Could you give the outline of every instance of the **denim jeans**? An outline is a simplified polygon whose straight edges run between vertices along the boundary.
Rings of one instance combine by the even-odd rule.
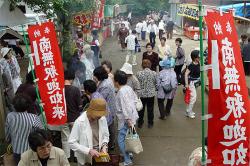
[[[120,150],[120,151],[124,157],[124,160],[125,164],[129,164],[133,162],[132,161],[130,157],[128,152],[126,152],[125,147],[125,139],[127,132],[129,128],[127,124],[126,124],[119,130],[118,135],[118,143]]]

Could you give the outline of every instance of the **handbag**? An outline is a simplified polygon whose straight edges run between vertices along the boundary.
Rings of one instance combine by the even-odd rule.
[[[141,153],[142,151],[143,153],[143,148],[138,134],[137,133],[135,129],[135,127],[132,127],[128,129],[125,139],[125,149],[127,152],[131,152],[137,154]]]
[[[93,163],[93,165],[98,166],[119,166],[120,160],[120,155],[116,154],[109,154],[110,160],[109,162],[97,162]]]
[[[138,112],[142,110],[143,109],[143,105],[141,100],[142,99],[138,98],[136,100],[136,109]]]
[[[186,104],[190,104],[191,92],[189,88],[186,88],[185,92],[185,96],[184,100]]]

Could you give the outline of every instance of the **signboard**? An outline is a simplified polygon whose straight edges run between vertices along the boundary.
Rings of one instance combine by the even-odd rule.
[[[48,124],[53,125],[60,125],[64,124],[67,120],[66,106],[64,90],[64,71],[60,51],[58,44],[55,30],[53,22],[47,22],[40,25],[29,26],[28,31],[34,62],[34,67],[38,81],[37,82],[47,121]]]
[[[192,19],[199,20],[199,10],[197,6],[191,5],[180,4],[180,5],[177,10],[177,14],[181,16],[184,16]]]
[[[242,61],[241,53],[236,30],[232,13],[225,13],[222,15],[216,11],[208,12],[205,18],[208,29],[208,46],[209,52],[208,63],[212,65],[212,70],[208,72],[209,84],[209,94],[208,113],[212,114],[212,118],[208,120],[208,157],[211,161],[210,166],[230,165],[249,166],[249,138],[250,134],[249,129],[250,125],[250,103],[248,97],[248,93]]]

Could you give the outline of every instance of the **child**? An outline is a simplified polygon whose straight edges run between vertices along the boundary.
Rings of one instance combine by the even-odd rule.
[[[199,86],[200,82],[200,67],[199,52],[198,50],[194,50],[191,52],[191,56],[192,62],[187,68],[185,74],[185,87],[190,89],[190,103],[187,105],[186,114],[189,118],[195,118],[195,114],[193,111],[193,107],[196,101],[197,96],[196,87]]]

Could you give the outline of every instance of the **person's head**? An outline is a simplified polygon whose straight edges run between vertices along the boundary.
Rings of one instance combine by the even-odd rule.
[[[78,32],[77,34],[78,38],[83,38],[83,33],[82,32]]]
[[[182,42],[182,39],[180,38],[176,38],[175,43],[177,47],[181,46]]]
[[[191,53],[191,58],[193,62],[199,62],[199,55],[200,51],[198,50],[193,50]]]
[[[133,75],[133,68],[131,64],[129,63],[124,63],[121,69],[119,70],[124,72],[128,75],[126,76],[129,76]]]
[[[1,49],[1,53],[2,57],[3,57],[8,60],[9,59],[11,58],[13,54],[11,49],[6,47],[5,47]]]
[[[152,63],[151,62],[150,60],[146,59],[145,58],[142,62],[142,67],[143,69],[147,68],[151,68]]]
[[[146,46],[147,53],[148,52],[152,52],[153,50],[151,43],[147,43]]]
[[[119,70],[115,72],[114,77],[114,83],[116,88],[120,88],[118,87],[123,86],[127,84],[127,76],[125,72]]]
[[[30,72],[26,74],[26,83],[30,84],[34,84],[34,79],[32,71],[30,71]],[[33,70],[34,74],[35,76],[35,70]]]
[[[84,81],[84,85],[83,83],[84,87],[84,91],[89,95],[94,93],[95,91],[96,93],[97,87],[96,82],[92,80],[88,80]]]
[[[31,98],[28,96],[24,94],[17,94],[14,98],[12,102],[12,103],[14,106],[16,112],[23,112],[27,111],[30,107],[32,103]]]
[[[136,35],[134,34],[136,34],[136,30],[132,30],[132,34]]]
[[[242,42],[245,42],[247,39],[248,38],[246,34],[242,34],[241,37]]]
[[[121,28],[125,28],[125,24],[123,23],[121,23]]]
[[[108,73],[107,72],[103,66],[98,66],[100,67],[95,68],[94,72],[93,70],[94,80],[97,82],[102,81],[108,78]]]
[[[107,72],[108,74],[112,72],[112,63],[108,60],[106,60],[101,63],[101,64]]]
[[[106,116],[107,112],[106,107],[106,101],[103,99],[92,99],[90,102],[89,106],[86,111],[87,112],[87,116],[89,120],[89,121],[93,122],[91,121],[99,120],[101,117]]]
[[[48,131],[47,131],[43,129],[38,129],[33,132],[30,133],[28,139],[29,145],[32,151],[36,152],[39,158],[41,159],[45,159],[49,157],[50,155],[52,145],[51,141],[51,137]]]
[[[0,45],[3,47],[8,47],[8,43],[3,40],[0,40]]]
[[[160,41],[162,46],[164,46],[166,43],[166,38],[164,37],[162,37]]]
[[[73,81],[75,78],[75,74],[73,70],[65,70],[64,73],[64,80],[66,81],[70,81],[70,83],[73,83]]]

